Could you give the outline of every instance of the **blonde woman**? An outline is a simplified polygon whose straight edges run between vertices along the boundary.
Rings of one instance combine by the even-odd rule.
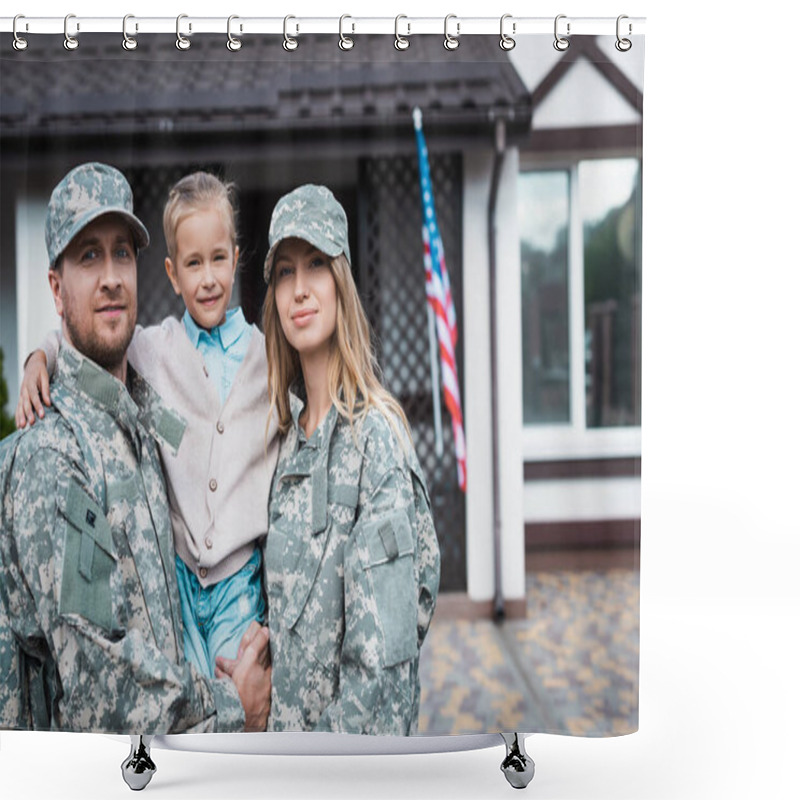
[[[432,615],[439,584],[439,549],[432,526],[419,525],[416,487],[425,486],[401,406],[379,383],[367,322],[351,272],[345,211],[327,188],[305,184],[282,198],[273,212],[265,274],[268,284],[263,321],[270,377],[270,412],[276,416],[282,443],[271,491],[265,562],[273,677],[269,730],[319,730],[369,734],[408,735],[416,731],[419,706],[418,654]]]

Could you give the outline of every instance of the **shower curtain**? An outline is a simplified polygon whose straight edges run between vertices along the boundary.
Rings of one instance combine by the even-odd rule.
[[[304,183],[329,186],[347,216],[353,279],[372,330],[372,343],[384,384],[404,409],[427,489],[441,559],[436,607],[418,653],[419,696],[412,731],[432,735],[519,731],[603,737],[631,733],[638,727],[640,477],[641,467],[641,257],[643,36],[627,49],[615,35],[536,36],[458,35],[454,19],[443,35],[408,35],[399,20],[397,36],[351,33],[351,47],[331,35],[298,33],[234,38],[206,35],[141,34],[134,49],[121,48],[121,34],[83,33],[71,51],[59,36],[35,37],[20,51],[5,34],[0,42],[0,262],[4,454],[34,433],[12,438],[13,414],[25,360],[60,323],[48,282],[45,228],[51,191],[72,168],[91,161],[119,169],[132,189],[133,211],[150,232],[150,245],[137,254],[138,323],[146,327],[184,318],[184,304],[167,282],[162,214],[171,187],[183,176],[202,169],[235,186],[240,257],[230,304],[258,327],[266,294],[263,272],[272,211],[280,197]],[[59,635],[46,636],[40,614],[50,614],[51,630],[75,624],[75,605],[49,608],[63,580],[51,563],[39,565],[56,583],[50,595],[32,597],[30,617],[17,616],[19,563],[10,490],[18,464],[5,465],[0,575],[0,728],[86,729],[85,725],[59,724],[64,682]],[[132,630],[149,637],[146,614],[116,631],[86,620],[94,642],[119,650]],[[125,702],[105,695],[85,661],[72,659],[87,706]],[[117,538],[102,545],[112,569],[126,557]],[[34,690],[43,716],[17,713]],[[140,733],[134,709],[113,732]],[[158,733],[183,732],[165,716]],[[181,645],[162,658],[182,665]],[[327,681],[340,680],[330,664],[321,665]],[[79,531],[73,518],[56,530]],[[135,686],[137,663],[125,677]],[[166,571],[175,562],[161,552]]]

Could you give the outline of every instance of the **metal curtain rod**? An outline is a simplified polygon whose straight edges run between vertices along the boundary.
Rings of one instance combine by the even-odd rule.
[[[555,29],[560,36],[613,35],[619,31],[620,19],[624,22],[623,29],[624,36],[645,34],[645,17],[598,18],[559,16],[555,19],[551,17],[516,17],[506,14],[501,17],[460,17],[452,14],[447,17],[358,17],[347,15],[340,17],[309,17],[292,15],[277,17],[197,17],[186,14],[178,17],[139,17],[127,14],[123,25],[123,17],[88,17],[70,14],[63,17],[39,17],[20,14],[15,17],[9,16],[0,17],[0,33],[35,34],[68,34],[75,37],[81,34],[124,32],[131,36],[161,33],[175,33],[178,25],[183,35],[204,34],[230,34],[232,30],[236,36],[263,34],[300,36],[304,34],[328,34],[337,35],[380,34],[408,36],[449,33],[453,37],[476,34],[496,34],[502,31],[508,36],[532,34],[553,34]]]

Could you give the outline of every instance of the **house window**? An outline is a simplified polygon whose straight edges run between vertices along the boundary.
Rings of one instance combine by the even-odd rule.
[[[523,416],[525,424],[566,423],[570,421],[570,399],[568,277],[569,172],[562,170],[524,172],[520,178],[521,279],[522,292]]]
[[[528,443],[546,444],[552,455],[600,455],[616,430],[622,430],[616,441],[631,443],[630,432],[641,424],[641,170],[638,158],[584,159],[558,167],[523,169],[519,176],[518,203],[521,255],[523,418]],[[535,445],[526,448],[526,458],[536,458]]]

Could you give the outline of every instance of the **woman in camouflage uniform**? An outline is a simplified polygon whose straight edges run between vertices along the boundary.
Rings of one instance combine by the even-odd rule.
[[[326,187],[305,185],[282,198],[273,212],[265,274],[268,285],[263,320],[270,374],[271,413],[275,413],[283,440],[271,491],[265,565],[273,675],[272,704],[268,730],[317,730],[372,734],[407,735],[416,731],[419,706],[418,654],[433,612],[439,583],[439,549],[432,527],[418,525],[413,478],[424,485],[405,416],[398,402],[381,386],[370,344],[369,327],[351,274],[345,211]]]

